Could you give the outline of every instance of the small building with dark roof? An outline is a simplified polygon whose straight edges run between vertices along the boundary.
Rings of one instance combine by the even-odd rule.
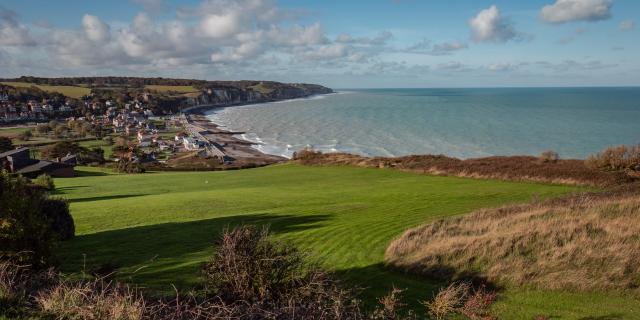
[[[17,173],[30,178],[34,178],[42,174],[47,174],[53,177],[74,177],[74,166],[63,162],[56,162],[33,159],[31,157],[29,148],[19,148],[14,150],[8,151],[0,154],[0,168],[12,173]]]

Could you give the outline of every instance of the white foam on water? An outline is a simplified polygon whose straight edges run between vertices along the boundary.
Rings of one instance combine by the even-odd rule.
[[[346,152],[372,156],[396,156],[412,154],[442,154],[463,158],[497,155],[527,154],[536,155],[547,149],[554,149],[564,157],[584,157],[610,145],[637,143],[640,128],[637,124],[640,114],[637,103],[640,99],[640,89],[567,89],[412,89],[365,91],[340,91],[333,94],[293,100],[218,109],[208,114],[209,119],[225,130],[246,132],[241,138],[255,143],[255,148],[266,153],[290,157],[296,151],[308,145],[315,149],[326,152]]]

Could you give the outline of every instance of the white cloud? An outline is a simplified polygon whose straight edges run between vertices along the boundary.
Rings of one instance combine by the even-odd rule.
[[[4,8],[0,6],[0,45],[7,46],[31,46],[36,44],[35,40],[32,38],[28,28],[18,22],[17,18],[18,18],[17,14],[13,11]]]
[[[85,14],[82,19],[82,25],[84,29],[85,34],[87,38],[93,41],[100,42],[104,42],[109,40],[111,35],[110,32],[110,27],[98,17],[93,15]]]
[[[503,43],[512,40],[516,40],[522,37],[522,34],[516,31],[511,21],[501,16],[498,8],[494,4],[490,7],[480,11],[477,15],[469,20],[469,25],[471,28],[473,39],[477,42],[488,42]]]
[[[623,20],[619,25],[620,30],[626,31],[635,29],[635,21],[633,20]]]
[[[558,0],[553,4],[544,6],[540,13],[540,17],[545,21],[549,23],[563,23],[573,21],[596,21],[608,19],[611,17],[610,10],[613,4],[613,0]]]
[[[228,37],[240,31],[242,26],[239,16],[235,13],[228,13],[226,14],[209,14],[203,17],[200,23],[200,28],[205,35],[212,38],[223,38]]]

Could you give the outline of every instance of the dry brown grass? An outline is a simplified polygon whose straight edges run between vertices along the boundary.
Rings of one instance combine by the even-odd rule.
[[[433,277],[452,279],[471,277],[482,278],[494,283],[524,285],[548,289],[599,290],[629,290],[636,293],[640,285],[640,199],[636,186],[614,194],[599,194],[581,195],[531,204],[481,210],[456,218],[440,220],[405,232],[400,238],[392,242],[386,252],[387,263],[394,267]]]
[[[143,319],[146,312],[145,301],[142,296],[134,290],[125,286],[121,287],[115,286],[109,283],[103,283],[98,281],[81,283],[75,282],[63,282],[47,291],[37,296],[36,300],[41,309],[45,314],[52,315],[60,319],[103,319],[136,320]]]
[[[500,156],[462,160],[442,155],[416,155],[392,158],[378,157],[373,158],[343,153],[326,153],[304,150],[296,153],[294,159],[304,165],[345,165],[378,168],[392,168],[405,171],[424,173],[429,174],[515,181],[528,181],[580,185],[603,186],[613,185],[627,182],[633,179],[623,172],[606,172],[593,167],[586,166],[584,160],[568,159],[557,159],[557,154],[546,153],[540,157],[524,156]]]

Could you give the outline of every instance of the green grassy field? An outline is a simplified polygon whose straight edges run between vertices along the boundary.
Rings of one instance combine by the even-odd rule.
[[[25,82],[0,82],[3,84],[15,87],[29,87],[33,86],[37,87],[42,90],[49,92],[57,92],[69,97],[76,98],[80,98],[83,96],[90,94],[91,90],[89,88],[77,86],[61,86],[41,85]]]
[[[258,84],[250,87],[250,88],[263,94],[268,94],[272,92],[275,89],[267,87],[265,84],[261,83]]]
[[[104,150],[104,155],[105,159],[110,159],[113,153],[113,145],[109,145],[106,141],[102,140],[86,140],[88,141],[83,141],[79,142],[79,145],[86,148],[93,148],[98,147]]]
[[[200,91],[196,88],[192,86],[178,86],[158,85],[146,85],[145,88],[147,89],[154,90],[162,92],[171,92],[186,93],[196,92]]]
[[[33,130],[36,128],[34,127],[8,127],[4,128],[0,128],[0,136],[10,137],[14,137],[25,131],[29,130]]]
[[[172,292],[171,283],[184,290],[198,282],[198,271],[202,262],[211,256],[213,244],[223,227],[241,224],[269,224],[277,237],[292,241],[308,254],[309,261],[317,263],[349,282],[366,288],[363,299],[371,301],[384,294],[393,286],[406,289],[406,301],[416,307],[418,299],[430,298],[441,284],[385,269],[383,265],[383,254],[389,242],[407,229],[440,217],[466,213],[477,208],[527,201],[533,196],[549,197],[575,191],[573,187],[419,175],[390,170],[338,167],[308,167],[286,164],[242,171],[151,173],[140,175],[118,175],[96,169],[83,169],[79,178],[56,179],[58,195],[69,198],[78,236],[72,241],[63,243],[59,249],[64,272],[79,272],[107,262],[119,266],[120,279],[167,292]],[[506,289],[495,307],[500,316],[507,319],[532,319],[535,314],[549,314],[565,319],[616,314],[627,316],[640,304],[637,300],[619,295],[609,295],[602,293],[584,294]]]

